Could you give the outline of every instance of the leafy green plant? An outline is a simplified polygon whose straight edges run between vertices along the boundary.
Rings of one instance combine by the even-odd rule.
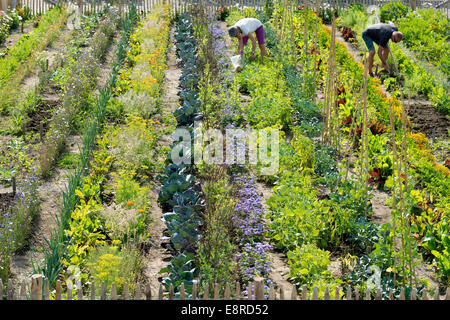
[[[100,143],[105,146],[108,145],[109,153],[114,159],[114,166],[118,169],[133,172],[137,178],[143,180],[153,172],[160,170],[158,162],[156,159],[157,153],[156,142],[159,132],[157,129],[157,124],[152,120],[146,120],[141,117],[130,115],[126,120],[126,126],[118,127],[111,126],[105,134]]]
[[[104,282],[106,287],[107,288],[111,288],[112,283],[115,283],[117,289],[117,293],[120,294],[123,292],[123,286],[126,282],[129,286],[129,289],[133,290],[135,281],[136,281],[144,265],[137,249],[127,243],[120,248],[117,243],[114,245],[105,245],[97,247],[90,255],[87,264],[87,266],[92,277],[92,281],[96,282],[96,294],[99,295],[101,288],[100,284]]]
[[[290,266],[290,279],[293,280],[297,287],[305,284],[309,287],[316,280],[323,278],[330,277],[329,271],[327,270],[330,263],[328,251],[323,251],[313,244],[305,244],[292,250],[287,252],[288,262]]]
[[[274,194],[266,201],[271,211],[270,214],[271,222],[269,235],[275,240],[277,247],[292,250],[300,246],[304,243],[318,241],[320,232],[326,227],[319,211],[327,213],[327,209],[322,207],[323,205],[316,201],[316,191],[312,188],[310,176],[303,176],[298,173],[291,173],[280,180],[274,190]]]
[[[450,28],[450,24],[444,13],[433,9],[422,9],[410,13],[400,20],[398,24],[399,30],[401,30],[404,36],[403,44],[415,53],[417,57],[430,63],[436,66],[445,73],[448,78],[450,71],[450,59],[447,53],[450,47],[448,40]]]
[[[352,250],[358,252],[367,253],[373,248],[374,244],[378,242],[380,238],[379,233],[379,226],[368,220],[364,217],[358,217],[351,226],[350,231],[345,241],[352,245]]]
[[[390,21],[396,22],[397,21],[401,18],[405,16],[406,16],[409,11],[409,7],[404,4],[400,1],[392,1],[383,5],[380,10],[380,18],[381,22],[385,22],[386,23]]]
[[[103,221],[100,220],[100,211],[102,207],[98,200],[98,196],[100,187],[96,181],[92,181],[92,179],[86,179],[81,190],[76,190],[75,192],[80,199],[80,203],[72,213],[68,228],[64,233],[70,238],[70,243],[68,247],[68,261],[65,261],[66,265],[77,265],[83,268],[85,260],[88,256],[90,250],[96,246],[104,243],[105,238]]]
[[[233,272],[234,268],[233,253],[236,248],[232,241],[232,220],[235,204],[232,199],[231,189],[226,180],[219,180],[205,184],[205,201],[207,204],[207,208],[203,224],[206,228],[201,240],[198,244],[197,250],[199,266],[201,273],[200,278],[203,283],[218,283],[223,286],[233,280]]]
[[[449,257],[450,247],[450,237],[448,233],[449,223],[449,217],[445,217],[434,226],[433,233],[431,228],[429,228],[423,240],[423,247],[430,251],[434,258],[433,266],[439,269],[443,282],[447,284],[450,283],[450,261]]]
[[[240,75],[240,82],[241,90],[248,91],[253,99],[244,109],[247,115],[247,120],[256,128],[262,128],[275,126],[279,126],[286,129],[291,127],[291,119],[290,115],[291,109],[291,101],[284,93],[287,84],[283,81],[282,68],[275,63],[261,65],[255,64],[249,65],[244,69]]]
[[[160,273],[169,273],[168,277],[164,277],[162,281],[165,285],[167,290],[172,283],[175,291],[179,293],[179,286],[183,283],[187,292],[192,292],[192,287],[194,283],[194,279],[198,276],[199,270],[195,267],[194,258],[193,254],[187,254],[183,253],[173,258],[169,265],[161,270]]]
[[[141,187],[138,182],[133,179],[134,173],[131,171],[119,171],[114,187],[116,196],[116,203],[121,205],[124,207],[126,206],[132,208],[139,209],[145,212],[149,206],[148,193],[149,191],[147,187]]]
[[[58,165],[60,168],[67,169],[73,169],[77,168],[80,161],[80,157],[78,153],[67,153],[58,161]]]
[[[334,149],[329,146],[322,144],[316,146],[316,151],[314,154],[314,170],[315,172],[325,184],[331,186],[336,182],[338,175],[338,169],[336,161],[336,153]]]
[[[445,114],[450,114],[450,99],[448,93],[441,87],[433,87],[432,90],[430,97],[434,107],[439,111]]]

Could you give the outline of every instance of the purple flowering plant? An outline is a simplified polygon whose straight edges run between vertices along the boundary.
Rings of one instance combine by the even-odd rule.
[[[267,291],[271,281],[268,276],[271,271],[271,264],[268,252],[273,247],[269,244],[263,243],[265,235],[268,229],[264,221],[264,209],[262,203],[262,198],[257,191],[255,183],[256,181],[255,177],[247,173],[238,173],[233,176],[232,181],[234,185],[236,192],[237,203],[234,211],[233,222],[239,233],[240,239],[240,252],[236,256],[240,263],[241,275],[242,280],[246,283],[252,282],[256,276],[264,277],[265,291]],[[242,292],[245,297],[249,295],[248,288]]]

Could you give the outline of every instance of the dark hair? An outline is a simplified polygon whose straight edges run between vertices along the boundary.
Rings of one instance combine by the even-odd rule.
[[[234,26],[228,29],[228,34],[229,32],[230,37],[232,37],[236,36],[238,29],[237,31],[237,27]]]

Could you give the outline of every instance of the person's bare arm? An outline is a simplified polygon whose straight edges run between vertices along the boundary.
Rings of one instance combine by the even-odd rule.
[[[251,56],[253,60],[255,57],[256,44],[256,40],[252,33],[249,33],[248,36],[249,38],[252,42],[252,54]]]
[[[243,56],[243,50],[244,52],[243,48],[244,48],[243,42],[243,38],[241,37],[238,42],[238,54],[242,56]]]

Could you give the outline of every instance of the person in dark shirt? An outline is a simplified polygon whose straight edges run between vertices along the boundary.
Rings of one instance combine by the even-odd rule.
[[[395,25],[391,24],[378,23],[380,24],[375,24],[368,27],[362,32],[362,37],[369,51],[368,67],[370,76],[374,77],[373,76],[372,69],[375,52],[373,41],[378,45],[378,55],[382,63],[382,67],[388,72],[387,58],[390,50],[388,45],[389,39],[396,43],[400,42],[403,38],[402,34]]]

